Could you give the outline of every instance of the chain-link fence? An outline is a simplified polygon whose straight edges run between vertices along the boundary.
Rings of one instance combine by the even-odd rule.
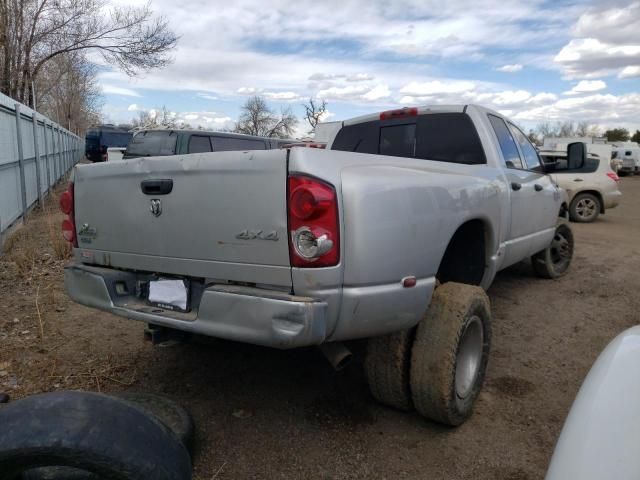
[[[51,189],[84,155],[84,140],[31,109],[0,93],[0,235],[20,218],[25,218],[27,211],[37,202],[41,202]]]

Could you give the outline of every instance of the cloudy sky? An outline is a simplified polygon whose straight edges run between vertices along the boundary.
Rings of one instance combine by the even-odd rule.
[[[607,127],[620,126],[640,130],[640,2],[508,0],[452,0],[448,2],[429,0],[233,0],[152,0],[155,13],[165,16],[181,38],[171,66],[132,79],[117,71],[105,69],[98,77],[105,97],[104,116],[111,122],[129,121],[140,110],[165,106],[189,123],[212,128],[231,127],[249,95],[260,94],[276,109],[290,105],[301,118],[303,101],[311,96],[327,99],[331,120],[343,119],[396,106],[441,103],[477,103],[498,109],[529,129],[544,120],[566,120],[585,121]]]

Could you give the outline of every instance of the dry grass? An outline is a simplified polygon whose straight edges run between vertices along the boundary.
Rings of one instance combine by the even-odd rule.
[[[60,226],[64,217],[61,215],[48,210],[46,212],[47,234],[48,240],[53,252],[54,258],[57,260],[62,260],[70,258],[72,250],[71,244],[64,239],[62,235]]]
[[[31,276],[39,256],[39,249],[37,240],[34,238],[34,234],[32,230],[24,228],[20,228],[9,236],[5,244],[4,249],[7,259],[15,264],[19,276],[24,278]]]

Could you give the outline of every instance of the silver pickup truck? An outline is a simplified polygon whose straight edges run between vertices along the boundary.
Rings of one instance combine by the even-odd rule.
[[[384,404],[406,409],[415,407],[423,416],[455,426],[468,417],[483,380],[491,337],[489,303],[485,293],[498,270],[532,257],[535,272],[551,279],[567,271],[573,251],[573,235],[562,219],[566,211],[565,196],[546,173],[535,149],[517,127],[498,113],[473,105],[397,109],[344,122],[326,149],[296,148],[266,151],[225,152],[145,158],[122,162],[76,166],[69,189],[61,198],[61,207],[69,217],[63,225],[63,235],[74,244],[74,262],[65,269],[65,286],[72,300],[153,326],[279,348],[319,345],[336,364],[347,356],[341,341],[370,338],[365,368],[373,395]],[[573,158],[586,156],[583,144],[571,144],[568,154]]]

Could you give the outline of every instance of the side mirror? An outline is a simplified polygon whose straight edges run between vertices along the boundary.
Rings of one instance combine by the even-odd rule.
[[[587,155],[587,151],[586,144],[582,142],[576,142],[568,145],[567,148],[567,165],[569,170],[579,169],[583,167],[586,161]]]

